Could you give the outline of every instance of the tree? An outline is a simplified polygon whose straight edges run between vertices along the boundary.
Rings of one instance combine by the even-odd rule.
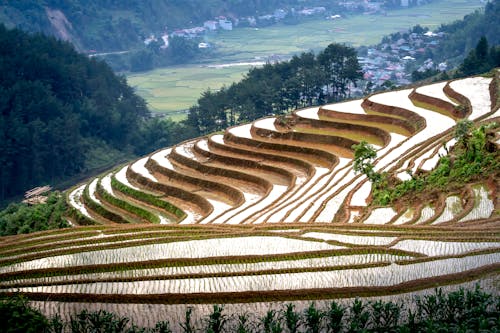
[[[169,56],[173,61],[175,63],[185,63],[189,61],[195,57],[199,52],[198,45],[198,41],[176,36],[169,39],[169,46],[167,50]]]
[[[275,310],[268,310],[264,316],[260,318],[260,322],[263,329],[262,331],[266,333],[279,333],[283,331],[282,325],[280,319],[275,315],[277,314]]]
[[[470,120],[466,119],[462,119],[457,122],[454,133],[454,137],[462,146],[467,147],[468,145],[468,138],[470,131],[473,126],[473,122]]]
[[[106,63],[77,53],[71,44],[41,35],[30,35],[18,30],[9,30],[0,24],[0,42],[3,46],[0,50],[0,150],[1,169],[0,174],[0,201],[18,195],[32,187],[47,184],[56,184],[84,171],[88,165],[103,167],[105,163],[99,164],[92,153],[95,142],[100,142],[107,150],[133,152],[137,153],[141,149],[140,128],[149,117],[149,112],[143,99],[137,96],[123,77],[117,77]]]
[[[475,49],[475,54],[478,60],[483,61],[485,61],[488,55],[489,49],[488,42],[485,36],[482,36],[478,42]]]
[[[362,78],[362,72],[357,57],[355,49],[344,45],[332,43],[326,49],[319,53],[317,58],[327,77],[326,85],[327,85],[329,95],[331,100],[336,101],[347,96],[349,89],[349,85],[356,85],[356,81]]]
[[[353,168],[355,172],[364,174],[369,180],[375,183],[380,179],[380,175],[374,171],[374,167],[373,162],[377,155],[376,150],[370,145],[365,141],[361,141],[359,144],[353,145],[354,155],[354,161]]]

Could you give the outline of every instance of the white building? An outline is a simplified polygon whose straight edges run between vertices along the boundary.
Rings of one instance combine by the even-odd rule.
[[[218,23],[219,23],[220,28],[224,30],[231,30],[233,29],[233,25],[231,21],[226,19],[219,19]]]
[[[218,26],[218,22],[213,20],[208,20],[210,21],[205,21],[203,26],[207,29],[212,31],[217,30]]]

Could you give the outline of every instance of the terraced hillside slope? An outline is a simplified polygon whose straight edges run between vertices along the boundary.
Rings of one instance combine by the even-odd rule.
[[[433,169],[455,142],[454,130],[457,120],[466,118],[478,125],[498,121],[498,72],[495,78],[475,77],[371,95],[363,99],[299,110],[287,117],[270,117],[166,148],[77,186],[68,193],[68,200],[74,209],[70,220],[76,228],[4,238],[0,247],[0,293],[9,294],[19,291],[26,294],[48,313],[56,311],[73,312],[82,307],[108,307],[150,324],[158,321],[167,304],[172,304],[173,313],[183,313],[176,304],[213,303],[245,303],[248,309],[260,302],[396,295],[442,286],[478,281],[499,292],[500,234],[498,188],[498,173],[481,181],[465,184],[458,192],[444,193],[434,200],[423,199],[392,206],[380,207],[371,204],[371,184],[365,176],[353,171],[353,146],[363,140],[377,148],[375,169],[403,179]],[[498,148],[498,132],[492,143]]]

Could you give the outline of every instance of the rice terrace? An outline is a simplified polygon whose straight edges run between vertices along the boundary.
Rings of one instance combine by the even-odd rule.
[[[361,99],[298,110],[287,116],[269,117],[165,148],[76,186],[66,194],[73,211],[69,218],[74,228],[5,237],[0,247],[0,293],[4,295],[22,291],[45,314],[63,313],[68,315],[83,309],[102,309],[127,314],[136,324],[151,325],[167,316],[173,321],[181,322],[187,305],[194,307],[193,315],[198,319],[209,312],[213,304],[225,304],[230,312],[262,313],[285,302],[293,302],[302,310],[312,299],[319,304],[333,299],[378,298],[400,299],[442,287],[478,284],[497,295],[500,290],[500,232],[498,190],[499,100],[500,71],[489,77],[478,76],[374,94]],[[492,166],[491,174],[473,175],[477,162],[485,169]],[[371,151],[372,147],[376,153],[360,159],[357,152]],[[478,159],[476,154],[483,149],[487,158]]]

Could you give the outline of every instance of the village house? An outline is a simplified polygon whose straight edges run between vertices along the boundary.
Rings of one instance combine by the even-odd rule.
[[[210,31],[214,31],[218,29],[218,22],[213,20],[209,20],[204,22],[203,27]]]
[[[219,17],[218,23],[220,28],[224,30],[229,30],[229,31],[233,29],[233,23],[225,17]]]

